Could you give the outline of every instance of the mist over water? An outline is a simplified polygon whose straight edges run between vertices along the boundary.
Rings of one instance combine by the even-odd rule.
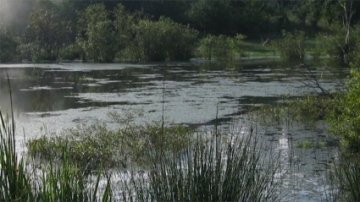
[[[20,31],[25,29],[27,24],[28,24],[29,17],[32,10],[36,4],[36,0],[0,0],[0,26],[2,27],[6,27],[11,30]]]

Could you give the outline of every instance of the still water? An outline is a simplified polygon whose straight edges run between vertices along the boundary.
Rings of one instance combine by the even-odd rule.
[[[138,65],[130,64],[37,64],[0,64],[0,105],[2,110],[8,111],[10,107],[7,74],[10,80],[17,128],[18,149],[24,151],[24,142],[28,139],[40,136],[45,133],[57,133],[66,128],[74,127],[79,124],[89,124],[103,121],[111,127],[120,127],[111,120],[109,113],[116,112],[127,117],[131,112],[137,124],[143,124],[164,119],[166,124],[186,124],[197,130],[210,130],[217,119],[224,129],[236,130],[240,128],[246,128],[249,124],[256,125],[259,137],[281,153],[281,161],[286,171],[283,185],[285,189],[282,197],[283,201],[293,200],[298,201],[320,201],[325,197],[326,183],[325,176],[328,165],[336,156],[336,147],[301,149],[295,146],[304,140],[314,142],[325,141],[328,136],[325,125],[321,122],[315,124],[311,127],[301,124],[278,124],[270,126],[262,126],[249,117],[256,107],[281,102],[286,98],[298,97],[316,93],[317,89],[309,88],[308,72],[304,67],[292,65],[286,65],[270,60],[255,60],[236,65],[205,64],[198,61],[184,63],[167,63]],[[322,86],[329,90],[336,90],[337,85],[345,73],[337,69],[325,68],[321,65],[309,65],[313,69],[311,74],[317,76]]]

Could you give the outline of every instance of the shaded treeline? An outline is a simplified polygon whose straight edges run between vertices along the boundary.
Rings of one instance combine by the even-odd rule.
[[[240,33],[250,39],[265,43],[270,39],[281,36],[282,30],[290,32],[304,31],[307,35],[312,36],[319,32],[332,32],[331,25],[336,24],[356,24],[360,19],[357,9],[360,5],[358,1],[348,0],[337,1],[327,0],[314,1],[310,0],[289,1],[275,0],[268,1],[248,0],[235,1],[229,0],[203,0],[187,1],[183,0],[167,1],[145,1],[125,0],[100,1],[86,0],[78,1],[64,0],[60,1],[40,0],[24,1],[26,0],[10,1],[6,0],[1,12],[0,45],[0,62],[29,61],[82,60],[100,62],[182,60],[190,58],[193,54],[199,37],[210,35],[216,35],[234,36]],[[13,14],[19,11],[23,13],[18,16]]]

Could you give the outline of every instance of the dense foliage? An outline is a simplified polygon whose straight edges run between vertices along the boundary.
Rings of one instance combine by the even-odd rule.
[[[303,32],[294,34],[285,32],[283,34],[283,38],[280,40],[274,41],[272,44],[279,52],[282,59],[286,61],[294,61],[298,62],[304,60],[305,52],[305,36]]]
[[[188,60],[196,51],[200,57],[211,58],[231,58],[242,54],[234,41],[236,35],[240,33],[249,39],[259,41],[264,44],[280,37],[285,39],[276,43],[282,57],[287,58],[304,57],[304,48],[293,42],[318,35],[319,44],[325,44],[318,53],[340,58],[346,64],[354,63],[352,56],[357,56],[357,32],[355,26],[360,20],[360,15],[356,11],[359,7],[360,3],[352,0],[332,1],[323,0],[315,1],[310,0],[290,1],[270,1],[246,0],[242,1],[218,0],[208,1],[204,0],[186,1],[181,0],[152,2],[144,1],[71,1],[29,0],[24,6],[28,7],[21,16],[22,22],[13,23],[7,22],[8,16],[4,16],[4,23],[0,23],[2,32],[0,37],[1,62],[30,61],[38,62],[66,60],[79,60],[97,62]],[[209,51],[204,49],[209,47],[219,46]],[[301,35],[295,33],[307,33]]]
[[[360,170],[359,155],[352,155],[342,154],[340,162],[334,166],[333,170],[330,174],[330,178],[331,182],[335,185],[332,192],[334,192],[330,196],[331,201],[360,201]]]
[[[0,62],[9,62],[15,60],[16,49],[17,45],[16,39],[8,32],[0,29]]]
[[[114,32],[112,28],[112,23],[109,18],[108,13],[104,5],[98,4],[88,6],[80,15],[79,23],[79,35],[77,39],[77,42],[84,52],[85,55],[84,58],[91,61],[98,62],[111,62],[114,56],[114,45],[113,41],[114,37]]]
[[[199,44],[197,50],[197,55],[208,60],[216,59],[221,61],[232,60],[237,56],[241,56],[241,50],[240,45],[241,41],[246,37],[240,34],[238,34],[234,37],[229,37],[222,35],[217,36],[209,35],[203,38],[199,41]]]
[[[139,51],[139,59],[143,61],[153,61],[176,60],[184,60],[190,58],[192,55],[192,51],[194,48],[195,42],[197,35],[197,31],[190,29],[183,25],[178,24],[167,18],[161,18],[156,22],[148,20],[140,20],[136,27],[136,33],[133,46],[135,47],[136,51]]]
[[[348,147],[356,151],[359,151],[360,139],[360,86],[360,73],[357,71],[353,71],[351,77],[351,78],[348,82],[348,90],[345,95],[340,95],[334,109],[331,113],[328,118],[331,128],[332,132],[340,136],[343,144]]]

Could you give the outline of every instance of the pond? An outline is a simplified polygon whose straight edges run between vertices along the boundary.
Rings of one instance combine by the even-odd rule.
[[[136,123],[143,124],[164,119],[166,124],[183,124],[191,126],[196,130],[211,130],[216,122],[226,129],[236,130],[253,124],[257,125],[257,135],[276,150],[281,152],[281,162],[285,169],[283,201],[293,200],[302,201],[320,201],[325,197],[324,193],[327,183],[325,178],[327,166],[336,156],[337,147],[331,147],[302,149],[295,146],[301,141],[321,141],[328,136],[325,124],[320,121],[311,127],[301,124],[279,124],[271,126],[261,126],[249,117],[252,111],[262,105],[280,103],[286,98],[294,98],[316,93],[317,89],[309,87],[308,72],[304,66],[286,65],[270,59],[265,60],[251,60],[231,65],[211,64],[196,60],[184,63],[122,64],[84,64],[80,63],[54,64],[0,64],[0,105],[5,111],[10,109],[7,74],[10,80],[17,128],[18,149],[24,151],[24,141],[41,135],[45,133],[57,133],[63,129],[73,127],[79,124],[89,124],[101,121],[107,123],[111,127],[121,127],[114,123],[109,116],[109,112],[117,112],[121,115],[127,116],[132,112]],[[320,64],[308,64],[313,69],[310,74],[318,76],[321,85],[328,90],[334,90],[346,73],[340,69],[329,69]]]

